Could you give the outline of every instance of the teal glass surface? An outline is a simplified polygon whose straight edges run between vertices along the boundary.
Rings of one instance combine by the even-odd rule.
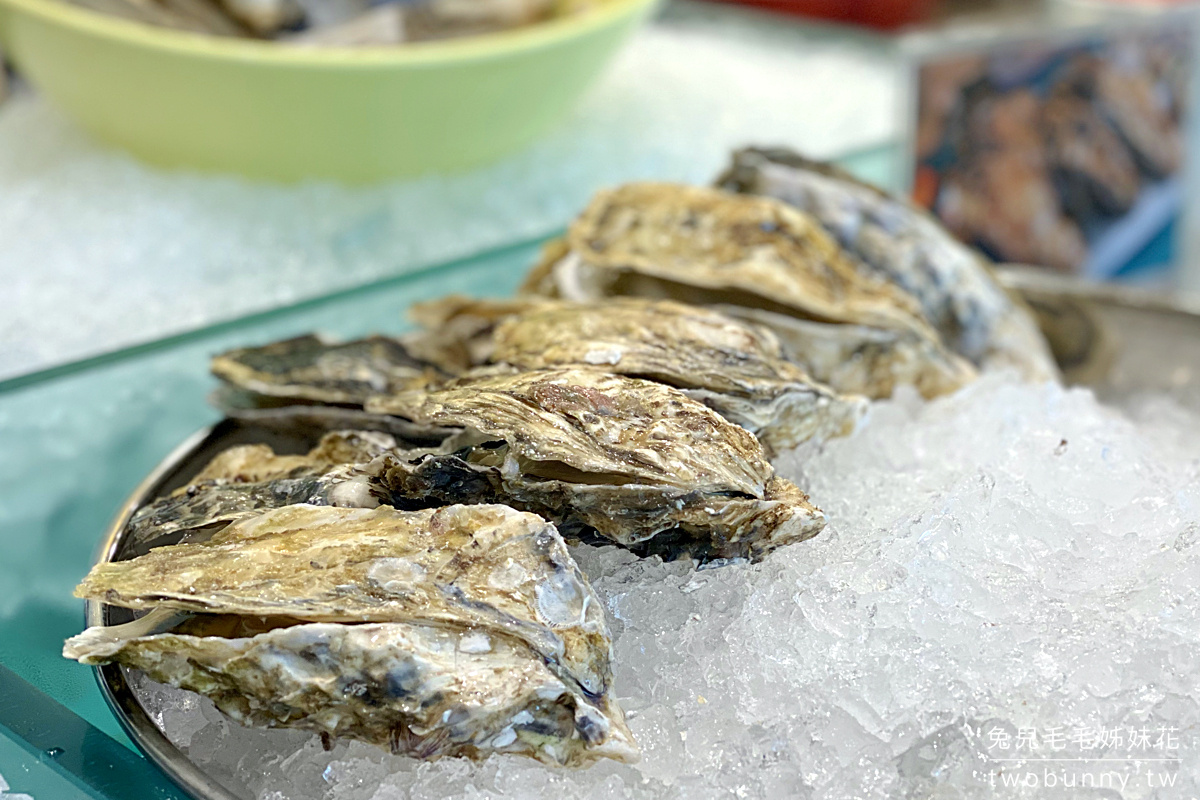
[[[0,733],[0,769],[7,770],[7,781],[19,792],[43,798],[103,798],[109,800],[183,800],[184,794],[157,769],[137,753],[111,737],[22,679],[0,664]]]
[[[92,563],[103,532],[138,483],[189,434],[220,419],[206,399],[217,383],[208,373],[209,358],[220,351],[317,331],[346,339],[373,332],[396,333],[407,330],[406,310],[412,303],[457,292],[482,297],[511,295],[537,257],[542,241],[533,241],[162,341],[0,383],[0,772],[16,792],[29,792],[36,800],[90,798],[105,800],[165,800],[183,796],[130,743],[101,696],[90,668],[61,658],[62,641],[83,629],[83,604],[71,594]],[[895,178],[895,150],[886,147],[849,156],[840,163],[866,179],[889,186]]]
[[[37,799],[43,797],[61,798],[61,800],[90,800],[97,796],[79,788],[68,778],[51,769],[37,754],[29,753],[15,735],[0,736],[0,771],[9,785],[11,792],[28,794]]]

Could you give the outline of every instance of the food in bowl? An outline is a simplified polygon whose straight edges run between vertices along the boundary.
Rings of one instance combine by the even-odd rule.
[[[89,9],[161,27],[220,36],[261,38],[309,45],[382,45],[462,37],[516,28],[580,12],[600,0],[382,0],[194,0],[64,0]]]

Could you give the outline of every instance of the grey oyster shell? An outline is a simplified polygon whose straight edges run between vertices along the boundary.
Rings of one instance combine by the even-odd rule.
[[[306,335],[257,347],[236,349],[214,357],[210,365],[213,374],[229,385],[247,393],[261,405],[274,405],[282,403],[315,403],[361,407],[366,398],[374,394],[387,393],[423,385],[438,378],[436,371],[413,357],[397,339],[383,336],[372,336],[360,340],[342,343],[329,342],[316,335]]]
[[[495,362],[526,370],[565,367],[592,369],[656,381],[677,388],[755,434],[768,449],[781,450],[811,439],[821,440],[849,432],[865,410],[865,398],[843,396],[809,378],[797,365],[785,359],[779,341],[768,328],[747,324],[712,310],[673,302],[618,297],[591,303],[529,299],[525,301],[485,301],[452,297],[422,308],[423,321],[431,326],[429,333],[445,349],[467,354],[472,366]],[[454,329],[464,337],[456,349],[447,339]]]
[[[370,742],[424,758],[509,752],[574,766],[603,757],[633,760],[638,752],[618,706],[609,695],[611,642],[602,606],[570,556],[554,526],[535,516],[502,506],[456,506],[408,513],[389,508],[347,509],[299,505],[275,510],[231,525],[206,542],[164,547],[129,561],[97,565],[75,593],[129,608],[177,609],[198,614],[168,630],[148,624],[90,629],[66,642],[63,655],[91,664],[115,662],[145,671],[150,678],[203,693],[234,719],[253,725],[298,727]]]
[[[405,337],[404,344],[413,355],[435,365],[448,374],[460,375],[474,368],[491,362],[494,343],[493,334],[496,326],[509,317],[526,312],[538,302],[538,298],[477,299],[460,295],[452,295],[435,300],[416,304],[409,308],[409,317],[423,329]]]
[[[393,503],[502,502],[543,515],[557,523],[565,535],[597,534],[639,552],[702,558],[761,557],[774,548],[814,536],[824,526],[824,514],[792,483],[776,477],[760,443],[748,432],[677,390],[657,383],[590,370],[558,369],[521,373],[481,371],[436,390],[408,392],[368,401],[367,410],[398,414],[425,424],[463,426],[465,433],[449,441],[442,451],[413,458],[389,457],[381,479],[393,493]]]
[[[980,256],[956,239],[925,211],[858,180],[834,166],[810,160],[791,151],[777,148],[748,148],[735,153],[731,167],[717,180],[721,188],[776,198],[812,215],[853,257],[851,262],[864,272],[896,284],[919,301],[922,314],[954,351],[979,366],[1015,367],[1027,380],[1053,380],[1059,375],[1047,345],[1029,311],[997,283]]]
[[[549,246],[542,264],[534,269],[523,288],[526,293],[582,302],[620,295],[670,299],[697,305],[735,306],[813,322],[854,327],[843,336],[862,330],[881,330],[887,336],[872,336],[872,346],[885,339],[897,355],[892,372],[900,382],[916,385],[928,397],[953,391],[975,378],[973,365],[947,348],[926,321],[916,300],[894,284],[863,273],[813,217],[777,200],[710,189],[667,184],[629,184],[597,195],[571,228],[564,242]],[[879,397],[890,395],[890,387],[850,387],[831,384],[837,391]],[[822,371],[798,355],[798,363],[814,377]]]
[[[591,698],[558,677],[521,642],[459,629],[403,623],[337,624],[314,623],[276,629],[244,639],[166,634],[128,640],[108,658],[144,671],[153,679],[206,695],[226,714],[245,725],[304,728],[335,737],[357,739],[425,760],[454,755],[481,759],[494,752],[523,755],[549,763],[578,768],[605,757],[634,762],[639,751],[612,698]],[[75,651],[82,661],[92,663],[84,651]]]
[[[591,698],[557,676],[521,642],[462,629],[404,623],[335,624],[312,623],[276,629],[243,639],[167,633],[125,640],[116,652],[94,657],[81,647],[68,654],[90,664],[112,660],[143,671],[152,679],[209,696],[225,714],[248,726],[303,728],[335,737],[357,739],[425,760],[454,755],[481,759],[492,753],[516,754],[563,766],[582,767],[602,757],[635,762],[638,749],[613,698]]]
[[[608,644],[602,605],[592,594],[553,526],[537,517],[502,506],[460,506],[405,512],[386,507],[355,509],[296,505],[270,511],[228,526],[207,541],[160,547],[134,559],[97,565],[80,585],[75,594],[138,610],[166,607],[195,612],[288,617],[310,621],[343,622],[424,620],[431,623],[466,624],[523,639],[549,661],[563,664],[586,689],[599,695],[608,689]]]
[[[230,397],[219,390],[211,400],[229,416],[247,423],[256,429],[269,433],[279,433],[291,438],[304,438],[313,442],[325,434],[349,431],[374,431],[391,436],[399,446],[408,448],[435,447],[457,431],[453,429],[434,428],[419,425],[390,415],[370,414],[360,409],[317,405],[290,405],[266,408],[229,406],[225,401]]]
[[[242,445],[219,454],[183,487],[142,507],[131,517],[124,534],[129,545],[139,551],[187,533],[193,539],[206,537],[229,523],[271,509],[301,503],[320,505],[373,508],[388,494],[378,483],[378,469],[370,464],[384,454],[397,451],[393,436],[363,430],[328,433],[308,455],[277,455],[266,445]]]

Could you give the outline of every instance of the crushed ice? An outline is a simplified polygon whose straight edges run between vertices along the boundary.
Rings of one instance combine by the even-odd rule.
[[[254,798],[389,800],[396,798],[705,798],[1076,797],[1080,795],[1133,798],[1194,796],[1200,788],[1200,580],[1200,417],[1163,398],[1144,398],[1124,413],[1100,405],[1088,390],[1016,385],[991,375],[956,395],[928,404],[907,393],[877,405],[854,436],[782,455],[778,470],[800,483],[827,512],[831,523],[818,538],[777,552],[758,565],[738,563],[699,572],[687,564],[640,560],[617,548],[574,548],[575,555],[606,603],[616,639],[616,688],[644,754],[637,766],[603,763],[579,773],[557,770],[514,757],[422,763],[355,743],[337,743],[330,753],[306,733],[241,729],[192,695],[144,683],[139,690],[167,733],[223,782]]]

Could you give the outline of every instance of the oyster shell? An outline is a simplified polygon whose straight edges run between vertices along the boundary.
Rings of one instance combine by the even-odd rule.
[[[504,502],[554,520],[566,535],[596,534],[641,552],[706,557],[760,557],[776,547],[814,536],[824,526],[824,517],[792,483],[777,477],[755,437],[679,391],[653,382],[589,370],[559,369],[512,374],[483,371],[432,391],[412,391],[368,401],[367,410],[398,414],[425,424],[462,426],[466,431],[440,451],[411,458],[389,457],[380,480],[393,491],[393,503]]]
[[[922,314],[954,351],[980,366],[1014,366],[1029,380],[1055,379],[1058,373],[1047,345],[1026,309],[998,284],[980,257],[953,237],[923,210],[858,180],[836,167],[810,160],[785,149],[746,148],[735,153],[731,167],[717,180],[723,188],[777,198],[809,213],[855,257],[854,263],[867,273],[895,283],[919,301]]]
[[[304,455],[277,455],[270,446],[259,444],[239,445],[228,448],[217,455],[187,482],[192,485],[219,480],[241,483],[255,483],[304,474],[312,471],[344,464],[362,464],[397,448],[394,438],[383,433],[367,431],[340,431],[325,435],[316,446]]]
[[[193,538],[209,535],[229,523],[271,509],[301,503],[347,507],[376,507],[389,493],[377,483],[380,465],[372,469],[371,461],[397,449],[393,437],[377,432],[352,431],[327,434],[307,456],[277,455],[268,445],[239,445],[219,454],[185,486],[140,508],[131,518],[124,535],[130,547],[139,550],[188,533]]]
[[[1047,166],[1041,159],[1033,160],[1022,150],[1012,148],[986,152],[946,174],[938,200],[938,210],[948,227],[963,239],[976,242],[1009,261],[1049,267],[1066,272],[1077,272],[1087,258],[1087,244],[1079,225],[1063,213],[1060,199]]]
[[[539,302],[539,298],[477,299],[459,295],[451,295],[437,300],[415,304],[409,310],[409,317],[424,329],[403,339],[406,348],[416,357],[429,362],[448,374],[459,375],[491,361],[494,343],[492,335],[497,325],[509,317],[526,312]]]
[[[457,430],[422,426],[390,415],[370,414],[359,409],[334,406],[296,405],[271,408],[243,408],[227,404],[228,395],[218,391],[212,399],[228,416],[242,421],[265,433],[277,433],[289,438],[317,440],[324,434],[348,431],[375,431],[389,435],[401,446],[409,448],[436,447]]]
[[[296,505],[232,524],[208,541],[160,548],[130,561],[97,565],[75,593],[129,608],[155,608],[155,622],[88,630],[65,643],[64,655],[90,664],[116,662],[146,671],[150,678],[206,694],[227,714],[247,724],[300,727],[370,742],[422,757],[512,752],[574,766],[602,757],[634,760],[637,748],[611,696],[611,640],[601,604],[571,558],[554,526],[535,516],[502,506],[458,506],[410,513],[390,508],[348,509]],[[163,609],[203,612],[164,632],[174,620]]]
[[[367,45],[376,46],[401,44],[407,40],[407,3],[392,2],[373,6],[358,15],[323,26],[313,26],[299,32],[287,35],[282,39],[288,43],[302,45],[360,46]]]
[[[267,37],[286,29],[293,28],[304,22],[304,10],[296,0],[218,0],[225,12],[252,31],[256,36]]]
[[[962,385],[956,377],[928,367],[925,348],[912,346],[913,342],[895,331],[859,325],[832,325],[806,320],[764,309],[716,305],[715,309],[750,324],[762,326],[772,331],[780,343],[784,357],[798,364],[816,381],[838,389],[845,396],[863,395],[875,398],[889,398],[898,386],[911,385],[927,398],[952,392]]]
[[[899,288],[859,271],[813,217],[773,199],[734,194],[718,190],[663,184],[632,184],[599,194],[569,231],[565,245],[550,246],[544,264],[534,269],[524,287],[527,292],[578,301],[625,295],[671,299],[699,305],[721,304],[771,312],[781,316],[885,331],[899,354],[893,371],[899,381],[917,384],[928,395],[952,391],[975,377],[971,364],[947,350],[924,319],[918,302]],[[883,389],[869,387],[869,396],[887,396]],[[834,384],[833,388],[846,393],[852,389]],[[805,359],[798,362],[812,374]],[[902,366],[914,371],[901,375]]]
[[[475,366],[492,360],[524,370],[564,367],[588,368],[652,380],[677,388],[755,434],[764,445],[772,449],[788,448],[812,438],[823,439],[848,432],[866,408],[863,398],[845,397],[811,380],[798,366],[784,359],[779,342],[769,330],[741,322],[712,310],[671,302],[622,297],[588,304],[559,301],[476,301],[451,296],[438,309],[430,305],[422,309],[425,323],[434,325],[430,335],[444,343],[450,329],[466,337],[459,347]]]
[[[1153,71],[1136,48],[1118,44],[1105,58],[1089,54],[1077,56],[1070,65],[1062,82],[1064,87],[1097,104],[1100,111],[1128,146],[1139,168],[1152,177],[1161,178],[1175,173],[1182,166],[1185,150],[1180,125],[1175,115],[1178,111],[1168,99],[1172,93],[1159,85]]]
[[[556,675],[520,641],[493,637],[483,653],[480,634],[466,630],[401,623],[340,624],[310,623],[239,638],[166,634],[126,640],[118,650],[97,660],[82,649],[71,652],[86,664],[113,660],[144,671],[152,679],[207,695],[225,714],[246,725],[304,728],[337,737],[357,739],[425,760],[454,755],[481,759],[494,752],[523,755],[549,763],[578,768],[604,757],[625,761],[637,760],[636,744],[612,698],[591,698]]]
[[[531,25],[557,17],[579,13],[594,5],[594,0],[118,0],[116,0],[66,0],[83,7],[153,25],[222,36],[249,36],[315,45],[398,45],[406,42],[477,35]]]
[[[549,662],[560,664],[588,691],[600,695],[609,688],[609,648],[602,604],[594,597],[553,526],[534,516],[502,506],[457,506],[406,512],[383,506],[373,509],[321,507],[302,504],[271,510],[228,526],[206,541],[160,547],[134,559],[97,565],[78,587],[76,595],[132,609],[172,608],[186,611],[331,622],[387,622],[419,620],[433,624],[463,624],[522,639]]]
[[[360,406],[368,396],[419,386],[437,379],[437,374],[429,366],[412,357],[398,340],[383,336],[373,336],[345,343],[331,343],[315,335],[306,335],[258,347],[236,349],[214,357],[210,366],[214,375],[266,405],[284,403],[314,403]]]
[[[1046,101],[1041,114],[1041,122],[1046,142],[1046,158],[1061,189],[1064,208],[1071,217],[1086,223],[1099,217],[1125,214],[1132,207],[1140,188],[1140,181],[1135,161],[1119,137],[1106,123],[1090,101],[1060,90]]]
[[[162,0],[158,2],[147,2],[136,0],[68,0],[73,4],[106,14],[157,26],[199,33],[224,36],[246,36],[246,30],[213,0]]]
[[[438,39],[486,33],[529,25],[563,14],[573,13],[587,7],[588,3],[583,0],[487,0],[426,0],[410,6],[406,20],[409,37],[414,40]]]

